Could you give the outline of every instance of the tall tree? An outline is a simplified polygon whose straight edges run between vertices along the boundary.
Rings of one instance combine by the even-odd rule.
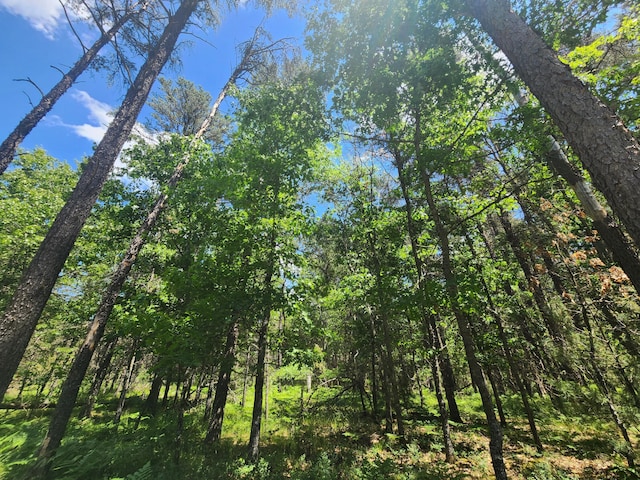
[[[167,191],[160,194],[130,244],[125,256],[112,275],[110,282],[102,297],[98,310],[93,319],[84,342],[80,348],[63,386],[56,408],[52,416],[49,430],[39,452],[40,459],[47,465],[61,442],[79,390],[96,347],[103,335],[107,323],[123,285],[141,250],[146,241],[146,237],[155,225],[169,198],[169,192],[176,187],[192,157],[203,154],[197,151],[202,147],[199,143],[216,117],[220,106],[230,90],[241,77],[247,73],[255,61],[255,56],[263,53],[266,48],[261,45],[257,34],[252,40],[243,44],[243,58],[234,70],[220,92],[209,113],[202,121],[194,136],[189,140],[183,154],[167,182]]]
[[[195,135],[200,129],[203,123],[209,114],[209,106],[212,100],[210,94],[183,77],[179,77],[175,82],[162,76],[159,80],[161,92],[152,96],[149,105],[153,110],[151,116],[153,120],[148,123],[150,127],[161,132],[170,132],[182,135]],[[217,144],[221,142],[226,128],[224,117],[216,116],[203,135],[203,139]]]
[[[101,49],[111,41],[127,22],[137,15],[146,10],[149,4],[149,0],[144,0],[127,6],[124,11],[111,20],[112,26],[106,31],[101,29],[101,35],[89,49],[84,48],[84,53],[51,90],[43,96],[40,100],[0,145],[0,175],[12,161],[17,148],[23,140],[46,114],[53,108],[56,103],[75,82],[80,75],[89,67],[96,58]]]
[[[202,0],[184,0],[169,20],[161,37],[149,54],[108,129],[85,168],[70,198],[56,218],[21,280],[11,301],[0,320],[0,398],[4,396],[36,326],[40,315],[49,297],[59,273],[97,198],[122,147],[129,136],[154,82],[173,50],[177,40],[194,11],[198,8]]]
[[[615,113],[589,91],[588,87],[572,74],[568,66],[562,63],[555,52],[545,44],[544,40],[525,23],[510,7],[508,0],[466,0],[468,12],[475,17],[511,62],[516,72],[550,115],[591,176],[594,184],[604,195],[614,212],[623,222],[636,244],[640,246],[640,192],[637,187],[640,177],[640,144]]]

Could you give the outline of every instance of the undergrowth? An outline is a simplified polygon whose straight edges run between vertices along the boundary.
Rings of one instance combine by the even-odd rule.
[[[140,416],[136,407],[126,412],[119,425],[112,424],[109,410],[99,410],[92,419],[71,420],[63,443],[56,456],[51,475],[52,479],[158,480],[199,479],[262,480],[289,478],[295,480],[359,480],[392,479],[402,480],[479,479],[492,477],[487,438],[478,398],[471,394],[461,395],[459,403],[466,423],[450,425],[457,456],[454,464],[445,463],[435,403],[430,397],[422,408],[415,406],[407,411],[406,421],[408,434],[404,440],[384,432],[383,425],[358,409],[358,399],[347,394],[339,397],[330,389],[316,393],[315,403],[302,403],[299,388],[283,387],[272,392],[269,413],[263,424],[260,459],[254,463],[246,461],[246,446],[250,424],[250,407],[231,402],[226,410],[223,439],[214,446],[202,443],[207,428],[201,407],[186,411],[183,431],[178,442],[176,411],[169,409],[153,418]],[[505,458],[511,478],[540,480],[609,479],[639,479],[637,472],[626,467],[624,459],[616,449],[619,444],[615,427],[602,416],[558,415],[541,400],[537,400],[539,429],[546,450],[539,455],[532,446],[526,422],[513,399],[504,398],[510,424],[505,429]],[[0,414],[0,480],[29,479],[29,471],[48,424],[48,410],[2,410]]]

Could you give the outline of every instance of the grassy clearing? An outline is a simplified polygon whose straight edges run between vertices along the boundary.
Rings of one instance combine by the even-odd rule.
[[[263,424],[261,459],[256,465],[244,461],[251,412],[249,404],[243,408],[236,402],[229,405],[226,412],[223,438],[217,446],[206,446],[202,442],[206,428],[201,407],[186,412],[184,431],[178,441],[175,411],[169,410],[154,418],[140,417],[134,402],[117,427],[111,421],[111,411],[101,405],[92,419],[73,420],[54,464],[53,479],[203,479],[260,480],[288,478],[298,480],[354,480],[395,479],[399,480],[476,479],[493,478],[487,439],[477,396],[469,394],[460,396],[460,404],[465,420],[465,424],[451,424],[457,460],[452,464],[445,463],[433,399],[429,398],[425,408],[414,407],[407,412],[408,436],[404,444],[394,435],[384,434],[381,425],[357,411],[357,399],[344,395],[335,401],[330,401],[336,392],[329,389],[316,393],[316,407],[302,409],[299,387],[272,388],[267,419]],[[548,480],[590,479],[597,480],[639,478],[636,473],[625,467],[615,426],[598,415],[543,415],[537,420],[546,452],[539,456],[531,444],[526,420],[517,413],[508,411],[509,424],[505,429],[505,458],[510,478]],[[46,430],[49,410],[1,410],[0,415],[0,479],[7,480],[28,476],[28,467]],[[637,445],[639,431],[636,427],[631,432]],[[540,412],[553,411],[541,405]]]

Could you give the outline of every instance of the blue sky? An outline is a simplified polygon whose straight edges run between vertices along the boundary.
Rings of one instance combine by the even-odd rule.
[[[36,104],[40,95],[37,89],[29,83],[13,79],[32,79],[45,93],[60,79],[60,73],[51,66],[67,70],[82,53],[63,16],[57,0],[0,0],[0,97],[4,111],[0,118],[0,139],[4,139],[26,113],[31,109],[30,100]],[[99,141],[109,119],[108,112],[117,107],[126,92],[119,83],[109,87],[105,74],[86,72],[49,114],[26,139],[22,146],[27,150],[42,146],[50,155],[74,165],[85,155],[91,155],[93,143]],[[283,11],[277,11],[265,21],[265,12],[246,6],[225,17],[217,30],[207,34],[203,42],[189,35],[193,45],[181,50],[182,69],[178,71],[164,71],[162,75],[172,77],[183,76],[206,89],[215,98],[237,62],[236,45],[250,38],[256,27],[262,23],[274,38],[293,37],[292,43],[302,44],[304,25],[302,18],[291,18]],[[144,110],[139,120],[144,121]],[[83,33],[91,37],[91,31]]]

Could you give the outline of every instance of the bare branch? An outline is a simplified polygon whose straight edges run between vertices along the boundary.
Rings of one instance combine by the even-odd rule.
[[[50,65],[50,68],[52,68],[60,73],[61,73],[62,76],[66,75],[66,72],[61,69],[60,68],[53,65]]]
[[[73,25],[73,23],[69,15],[65,4],[62,0],[58,0],[63,10],[65,17],[70,28],[83,50],[83,53],[86,53],[88,49],[84,44],[80,36]]]
[[[24,91],[21,92],[27,97],[28,102],[31,107],[35,106],[34,105],[29,95]]]
[[[35,87],[39,92],[42,95],[40,96],[44,96],[44,93],[40,87],[29,77],[25,78],[13,79],[13,81],[21,82],[25,82],[29,83]]]

